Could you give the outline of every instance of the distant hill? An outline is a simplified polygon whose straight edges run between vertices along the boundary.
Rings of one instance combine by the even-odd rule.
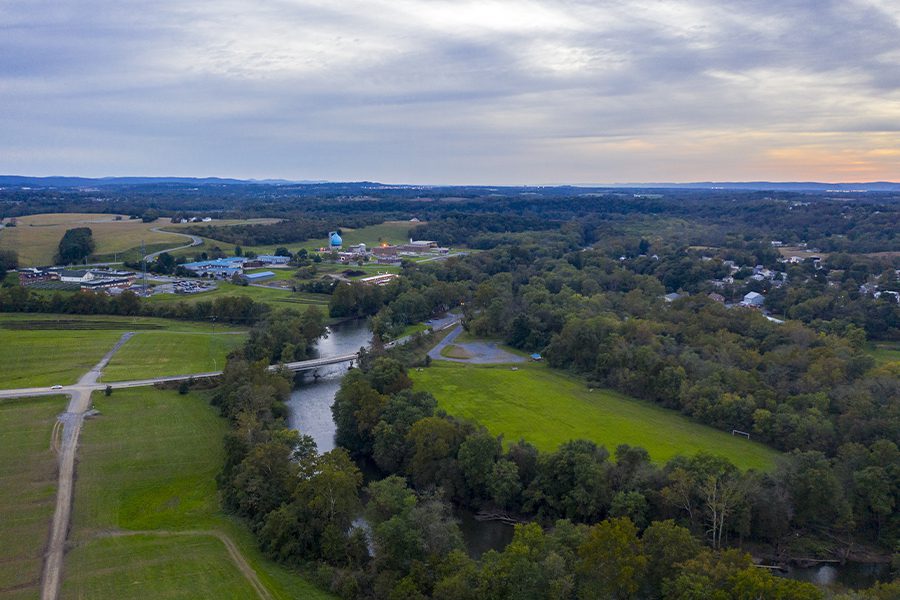
[[[55,176],[45,177],[35,177],[8,175],[0,175],[0,186],[27,187],[55,187],[64,188],[97,187],[166,184],[198,185],[249,185],[253,184],[272,185],[298,184],[305,183],[326,183],[323,181],[292,181],[280,179],[254,180],[246,180],[227,178],[210,177],[204,178],[182,177],[115,177],[93,178]]]
[[[744,182],[704,182],[678,183],[664,182],[634,183],[561,184],[537,186],[437,185],[419,185],[385,184],[374,182],[332,182],[325,180],[302,180],[268,179],[262,180],[209,177],[203,178],[181,177],[114,177],[92,178],[56,176],[44,177],[35,177],[8,175],[0,175],[0,187],[69,188],[86,188],[159,185],[202,186],[268,185],[272,186],[303,185],[314,185],[410,189],[453,188],[478,190],[491,189],[533,189],[538,190],[561,189],[681,189],[714,190],[824,192],[900,192],[900,183],[883,181],[851,183],[805,182],[770,182],[766,181]]]
[[[875,182],[841,183],[815,182],[778,182],[756,181],[754,182],[704,182],[682,183],[632,183],[614,184],[610,187],[632,188],[695,189],[754,190],[763,191],[767,190],[778,191],[824,191],[857,192],[863,191],[882,192],[900,191],[900,183],[883,181]]]

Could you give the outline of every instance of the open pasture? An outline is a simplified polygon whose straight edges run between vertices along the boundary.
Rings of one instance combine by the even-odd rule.
[[[753,468],[763,470],[772,468],[777,452],[765,446],[694,422],[676,412],[608,390],[598,389],[591,391],[576,377],[535,364],[524,364],[514,370],[509,366],[482,366],[436,361],[429,368],[410,373],[417,389],[429,391],[437,398],[439,406],[451,414],[469,419],[484,425],[494,434],[503,434],[507,443],[523,438],[543,451],[553,451],[562,443],[575,439],[589,439],[613,452],[618,444],[628,444],[645,448],[656,463],[663,463],[677,455],[691,455],[701,450],[726,457],[742,469]]]
[[[137,389],[115,391],[111,397],[95,394],[94,405],[102,415],[87,422],[82,432],[71,536],[74,547],[66,556],[67,565],[63,583],[63,598],[193,598],[203,589],[202,597],[231,598],[263,597],[251,587],[254,576],[271,598],[331,598],[291,571],[264,558],[247,529],[220,509],[215,479],[224,458],[223,441],[228,425],[209,404],[207,395],[196,392],[183,396],[173,391]],[[240,562],[230,554],[236,551]]]
[[[244,340],[243,335],[221,335],[227,333],[243,333],[242,329],[207,323],[136,317],[7,313],[0,315],[0,357],[5,367],[0,372],[0,388],[14,388],[74,383],[101,359],[127,331],[139,332],[119,352],[125,352],[124,357],[117,354],[110,366],[113,370],[104,372],[105,380],[120,373],[122,379],[165,374],[169,375],[213,370],[216,365],[221,366],[227,353]]]
[[[154,332],[140,332],[123,345],[112,358],[103,372],[103,381],[117,381],[205,372],[221,370],[224,366],[227,355],[245,341],[245,335],[226,333]]]
[[[173,224],[163,218],[147,224],[138,219],[131,219],[126,215],[79,213],[52,213],[25,216],[17,218],[17,227],[5,228],[0,236],[0,249],[8,249],[17,251],[20,263],[25,266],[51,265],[60,240],[67,229],[78,227],[91,227],[96,246],[95,255],[111,262],[116,259],[131,258],[144,241],[147,252],[177,247],[191,242],[188,237],[153,229],[163,229],[176,232],[190,226],[190,224]],[[254,219],[250,220],[229,220],[215,221],[217,225],[276,222],[276,219]]]
[[[51,448],[51,436],[57,415],[65,410],[67,398],[60,396],[0,401],[0,599],[25,598],[37,598],[39,593],[43,553],[55,505],[55,495],[57,483],[56,455]]]

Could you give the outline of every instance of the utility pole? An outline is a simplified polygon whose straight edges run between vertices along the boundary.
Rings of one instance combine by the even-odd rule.
[[[142,275],[142,279],[143,291],[144,297],[148,297],[147,278],[147,266],[144,240],[142,240],[141,245],[141,253]]]

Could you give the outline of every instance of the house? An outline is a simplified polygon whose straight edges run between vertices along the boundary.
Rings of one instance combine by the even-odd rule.
[[[765,295],[755,292],[748,292],[743,298],[740,304],[744,306],[756,308],[760,308],[763,306],[765,299]]]
[[[663,297],[666,302],[673,302],[681,298],[683,296],[677,293],[670,293],[665,295]]]

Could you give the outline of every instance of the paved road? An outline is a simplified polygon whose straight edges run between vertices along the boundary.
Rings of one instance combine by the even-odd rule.
[[[163,250],[149,254],[144,257],[144,261],[151,261],[159,255],[165,252],[171,252],[200,245],[204,242],[200,237],[189,234],[179,233],[169,231],[165,231],[157,227],[155,227],[150,230],[157,233],[181,236],[190,238],[192,241],[188,244]]]
[[[455,341],[464,329],[459,325],[445,338],[428,353],[432,360],[443,360],[455,362],[474,364],[492,364],[517,363],[526,361],[523,357],[513,354],[499,347],[498,343],[482,341],[460,343]],[[454,344],[463,348],[471,355],[469,359],[459,359],[446,357],[441,355],[441,350],[447,346]]]

